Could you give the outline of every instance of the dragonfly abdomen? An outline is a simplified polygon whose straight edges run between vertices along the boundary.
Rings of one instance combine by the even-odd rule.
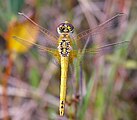
[[[66,94],[67,84],[67,75],[68,71],[69,57],[61,57],[61,77],[60,92],[60,109],[59,107],[60,115],[63,116],[64,115],[65,105]]]

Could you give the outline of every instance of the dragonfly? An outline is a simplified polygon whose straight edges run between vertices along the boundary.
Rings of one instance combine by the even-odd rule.
[[[70,23],[67,21],[60,23],[57,27],[57,31],[59,35],[59,36],[54,35],[53,33],[41,26],[36,23],[25,14],[21,12],[21,13],[18,14],[24,17],[32,23],[35,27],[39,28],[39,31],[44,34],[44,35],[48,41],[52,42],[55,46],[57,48],[47,47],[46,46],[36,43],[32,42],[28,40],[23,39],[16,36],[14,36],[14,39],[22,44],[26,46],[33,45],[37,47],[40,51],[49,53],[50,54],[51,54],[57,59],[61,66],[61,72],[60,91],[60,95],[59,112],[60,116],[63,116],[65,111],[65,103],[67,87],[67,81],[69,65],[73,62],[74,59],[78,57],[78,54],[79,54],[83,51],[81,51],[78,53],[78,51],[74,49],[72,44],[74,40],[79,42],[80,40],[85,38],[89,36],[94,36],[98,31],[102,31],[105,29],[109,28],[111,22],[118,18],[122,17],[122,16],[126,14],[122,13],[119,13],[107,20],[101,24],[97,27],[93,29],[89,29],[84,31],[80,33],[75,37],[71,37],[74,33],[74,26]],[[85,49],[83,54],[96,53],[102,49],[108,47],[121,44],[128,42],[129,41],[120,41],[122,42],[117,42],[98,47],[94,49]]]

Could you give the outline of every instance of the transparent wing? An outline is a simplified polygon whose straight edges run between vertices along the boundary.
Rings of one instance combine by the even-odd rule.
[[[83,48],[83,50],[79,49],[80,50],[73,50],[71,54],[72,55],[71,58],[72,60],[71,61],[75,58],[81,56],[83,56],[87,54],[90,55],[94,55],[98,54],[102,55],[106,53],[110,52],[116,47],[118,48],[116,49],[123,47],[121,46],[125,47],[125,45],[129,44],[129,41],[119,41],[121,42],[117,42],[105,45],[101,46],[94,46],[93,48],[89,49],[87,49]]]
[[[124,13],[121,13],[117,14],[111,18],[99,25],[95,28],[93,29],[89,29],[82,32],[77,35],[78,36],[73,38],[76,40],[83,40],[83,38],[91,36],[94,36],[100,34],[104,34],[104,31],[109,32],[109,30],[113,29],[114,28],[114,24],[115,20],[117,23],[121,18],[122,20],[124,16],[125,19],[126,15]]]
[[[95,54],[101,52],[109,52],[111,48],[112,49],[115,47],[119,47],[117,46],[121,47],[124,46],[130,42],[128,41],[119,41],[121,42],[117,42],[109,44],[108,44],[101,46],[95,46],[95,47],[90,49],[86,49],[85,52],[86,53],[94,54],[95,52]]]
[[[28,40],[23,39],[16,36],[13,36],[13,40],[14,38],[17,42],[22,43],[20,44],[24,46],[22,47],[29,47],[33,45],[34,46],[38,48],[38,49],[41,53],[42,54],[47,52],[52,55],[56,58],[57,58],[58,62],[60,59],[60,57],[58,52],[57,49],[49,48],[38,44],[30,41]]]
[[[26,18],[29,22],[33,24],[33,26],[31,27],[34,27],[29,29],[36,29],[36,27],[39,31],[41,33],[45,36],[41,37],[41,39],[45,40],[45,44],[48,45],[49,45],[49,44],[53,46],[54,44],[56,47],[57,43],[58,37],[48,30],[44,28],[36,23],[26,15],[23,13],[17,13],[20,15]],[[27,31],[30,32],[31,35],[31,31],[29,30]],[[42,42],[41,44],[43,44]]]

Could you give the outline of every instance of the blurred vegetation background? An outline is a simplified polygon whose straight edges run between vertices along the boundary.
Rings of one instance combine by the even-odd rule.
[[[7,0],[3,1],[1,0],[0,5],[0,119],[5,120],[69,120],[137,120],[137,46],[137,12],[137,0],[67,0],[69,1],[61,0]],[[60,65],[56,62],[55,58],[47,53],[42,53],[32,45],[23,46],[14,39],[13,36],[17,36],[24,39],[44,45],[49,47],[49,43],[52,42],[47,40],[42,34],[39,34],[39,29],[34,26],[26,19],[18,15],[18,12],[23,12],[35,22],[57,35],[56,28],[60,23],[66,20],[73,24],[76,30],[75,34],[90,28],[94,28],[98,25],[114,15],[118,13],[125,13],[126,19],[122,18],[113,25],[111,30],[104,29],[100,34],[95,35],[96,43],[101,45],[112,42],[125,40],[130,41],[129,43],[113,47],[110,52],[95,55],[93,54],[84,55],[84,58],[80,58],[76,59],[71,67],[70,66],[68,77],[65,116],[60,118],[58,109],[59,105],[60,68]]]

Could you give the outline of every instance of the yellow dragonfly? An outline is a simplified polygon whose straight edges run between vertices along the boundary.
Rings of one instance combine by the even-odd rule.
[[[110,24],[114,19],[119,18],[125,14],[121,13],[117,14],[103,23],[101,24],[97,27],[93,29],[89,29],[85,31],[78,34],[77,37],[72,37],[72,35],[74,31],[74,26],[67,21],[64,22],[58,25],[57,30],[59,37],[55,35],[46,29],[42,27],[33,21],[26,15],[23,13],[19,13],[19,15],[21,15],[30,21],[35,27],[39,28],[39,31],[43,33],[48,41],[52,42],[55,46],[56,47],[55,49],[51,47],[47,47],[43,45],[38,44],[15,36],[14,37],[15,40],[26,46],[34,45],[35,46],[41,51],[43,52],[47,52],[53,55],[58,61],[61,65],[61,74],[60,93],[60,101],[59,110],[60,116],[64,116],[65,106],[66,90],[67,86],[67,82],[68,66],[73,62],[74,58],[78,57],[78,55],[83,51],[75,50],[72,45],[73,41],[73,40],[78,41],[88,36],[94,36],[95,33],[96,35],[98,31],[102,31],[105,29],[109,28],[111,24]],[[99,51],[104,48],[120,44],[128,42],[129,41],[120,41],[122,42],[117,42],[105,45],[105,46],[96,47],[95,49],[86,49],[85,48],[84,53],[95,53]]]

